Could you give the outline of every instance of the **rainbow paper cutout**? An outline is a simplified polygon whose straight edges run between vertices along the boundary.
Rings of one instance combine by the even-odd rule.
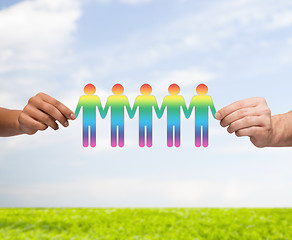
[[[124,138],[125,134],[124,125],[124,120],[125,108],[131,120],[139,108],[139,147],[151,147],[153,143],[153,131],[152,127],[153,115],[153,108],[157,116],[160,120],[166,109],[167,119],[167,147],[179,147],[181,136],[181,109],[188,120],[192,112],[195,107],[195,147],[208,147],[209,143],[209,107],[214,118],[216,111],[211,97],[206,95],[209,90],[205,84],[200,84],[196,89],[198,95],[193,97],[188,108],[183,97],[179,95],[180,89],[177,84],[170,85],[168,89],[170,95],[165,97],[160,109],[158,105],[155,97],[151,95],[152,89],[148,83],[141,86],[140,91],[142,95],[137,96],[132,109],[127,97],[123,95],[124,89],[121,84],[115,84],[112,89],[113,95],[108,97],[105,107],[102,107],[99,97],[94,94],[97,88],[92,84],[87,84],[84,89],[85,95],[80,97],[75,113],[77,118],[82,107],[83,109],[83,146],[88,147],[90,142],[91,147],[96,147],[96,108],[98,108],[100,115],[104,120],[110,108],[111,120],[111,147],[123,147],[125,143]],[[203,136],[203,145],[202,142],[202,134]]]
[[[136,98],[131,114],[130,118],[133,118],[136,111],[139,106],[139,146],[144,148],[145,144],[145,136],[146,138],[146,143],[147,147],[151,147],[152,145],[152,132],[153,106],[158,118],[160,115],[160,111],[155,97],[150,95],[151,91],[152,93],[152,88],[149,84],[145,84],[141,86],[140,91],[143,94]]]
[[[122,95],[124,91],[123,85],[117,84],[113,86],[112,91],[115,95],[110,96],[107,101],[104,110],[101,114],[102,118],[106,118],[105,117],[110,107],[111,109],[111,144],[112,148],[117,146],[117,141],[119,147],[123,147],[124,145],[124,108],[126,107],[127,110],[129,115],[131,114],[131,108],[128,100],[126,96]]]
[[[84,89],[85,95],[81,97],[80,98],[76,109],[75,112],[76,117],[79,117],[78,116],[82,106],[83,108],[83,145],[84,147],[88,147],[89,143],[89,131],[90,133],[90,146],[95,148],[96,144],[96,107],[98,107],[99,111],[103,113],[103,110],[99,97],[95,95],[92,95],[96,92],[95,86],[91,84],[87,84]]]
[[[160,111],[160,115],[159,118],[161,117],[166,107],[167,109],[167,144],[168,148],[173,146],[173,142],[176,147],[180,147],[180,135],[181,127],[180,123],[181,117],[181,106],[183,110],[186,117],[187,117],[187,108],[185,102],[185,101],[182,96],[178,95],[176,95],[180,92],[180,88],[177,84],[173,84],[169,86],[168,90],[170,94],[164,98]]]
[[[193,97],[189,106],[187,116],[185,117],[189,118],[191,114],[194,107],[195,107],[195,146],[200,148],[201,144],[201,136],[203,132],[203,146],[206,147],[208,146],[209,126],[208,127],[209,118],[208,113],[209,115],[209,106],[210,108],[213,116],[215,119],[215,115],[216,111],[211,97],[209,96],[205,96],[208,91],[207,85],[201,84],[197,87],[196,91],[199,95]]]

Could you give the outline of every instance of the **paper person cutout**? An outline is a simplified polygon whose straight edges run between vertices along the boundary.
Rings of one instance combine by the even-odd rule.
[[[159,120],[167,108],[167,147],[180,146],[181,130],[181,108],[188,119],[195,107],[195,146],[199,148],[202,144],[202,133],[203,135],[203,147],[208,147],[209,125],[209,106],[214,118],[216,111],[211,97],[206,95],[209,90],[205,84],[200,84],[196,89],[198,94],[192,98],[189,108],[186,106],[184,98],[179,94],[180,88],[176,83],[169,86],[168,90],[170,94],[164,98],[160,110],[155,97],[151,95],[152,89],[149,84],[142,85],[140,89],[141,94],[136,99],[132,110],[127,97],[123,95],[124,89],[121,84],[115,84],[112,89],[113,95],[109,96],[103,110],[99,97],[94,94],[96,90],[93,84],[87,84],[84,88],[85,95],[80,98],[75,113],[77,118],[82,107],[83,107],[83,147],[89,147],[89,132],[90,134],[90,147],[96,147],[96,108],[98,107],[101,117],[105,119],[110,107],[111,121],[111,146],[114,147],[118,146],[123,148],[124,144],[124,121],[125,107],[131,120],[139,107],[139,147],[145,147],[145,134],[146,136],[146,146],[152,147],[152,135],[153,107]]]
[[[208,91],[208,87],[204,84],[200,84],[196,89],[196,90],[199,95],[194,96],[191,101],[189,106],[187,118],[190,116],[194,106],[195,108],[195,146],[200,148],[201,144],[201,137],[203,131],[203,146],[206,147],[208,146],[209,124],[209,106],[210,108],[213,116],[215,119],[215,115],[216,111],[211,97],[206,95]]]
[[[137,109],[138,106],[139,108],[139,146],[144,148],[145,144],[145,130],[146,132],[146,138],[147,146],[150,147],[152,146],[152,126],[153,116],[152,118],[153,106],[157,115],[158,115],[160,111],[155,97],[149,94],[153,91],[152,90],[151,86],[149,84],[145,84],[141,86],[140,91],[143,94],[136,98],[132,111],[131,117],[132,119]]]
[[[128,98],[121,94],[125,91],[124,90],[123,86],[120,84],[115,84],[112,89],[113,95],[109,97],[106,103],[103,114],[102,113],[102,118],[106,118],[105,117],[110,107],[111,109],[111,144],[112,148],[117,146],[117,139],[119,148],[124,146],[124,110],[125,106],[126,108],[130,117],[131,115],[131,108],[129,104]],[[117,138],[117,134],[118,135],[118,139]]]
[[[166,107],[167,109],[167,146],[172,148],[173,144],[173,140],[175,139],[175,146],[178,147],[180,146],[180,132],[181,110],[181,106],[183,110],[185,115],[187,114],[187,109],[184,98],[177,94],[181,91],[180,90],[179,86],[177,84],[173,84],[169,86],[168,90],[170,94],[164,98],[160,111],[159,118],[161,118]]]
[[[84,91],[86,95],[80,97],[75,113],[76,117],[78,117],[80,111],[83,106],[83,145],[84,147],[88,147],[89,143],[89,128],[90,130],[90,146],[95,148],[96,144],[96,106],[102,114],[103,111],[99,97],[95,95],[92,94],[94,94],[96,90],[95,86],[91,84],[87,84],[84,88]]]

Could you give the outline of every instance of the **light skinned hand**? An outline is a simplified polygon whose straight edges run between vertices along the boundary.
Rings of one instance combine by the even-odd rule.
[[[56,131],[59,127],[56,121],[60,123],[65,127],[69,126],[68,120],[74,120],[76,117],[74,113],[68,108],[63,104],[57,100],[44,93],[38,93],[37,95],[29,99],[28,103],[20,113],[19,118],[18,116],[19,127],[23,132],[30,135],[35,134],[38,130],[42,131],[50,127]]]
[[[270,145],[272,140],[273,134],[273,127],[272,122],[271,111],[267,104],[266,100],[263,98],[257,97],[241,100],[233,103],[225,107],[220,110],[215,114],[215,118],[220,121],[220,125],[223,127],[228,127],[227,130],[230,134],[235,133],[236,136],[240,137],[244,136],[248,136],[253,144],[258,147],[265,147]]]

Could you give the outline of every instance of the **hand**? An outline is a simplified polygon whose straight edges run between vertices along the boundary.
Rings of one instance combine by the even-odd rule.
[[[192,109],[188,109],[184,112],[186,119],[189,119],[191,115],[193,108]]]
[[[132,110],[128,112],[129,118],[132,119],[134,118],[135,112],[133,110],[132,108]]]
[[[134,118],[134,114],[129,114],[129,118],[132,119]]]
[[[271,112],[264,98],[254,97],[256,98],[252,98],[238,101],[229,105],[230,106],[225,107],[220,110],[215,114],[215,118],[219,120],[222,127],[226,127],[228,126],[227,130],[230,134],[234,132],[236,136],[240,137],[245,136],[249,136],[251,141],[255,146],[260,147],[265,147],[270,145],[272,140],[273,134],[273,128],[272,123]]]
[[[160,119],[162,118],[164,110],[163,112],[162,109],[160,109],[156,111],[157,118]]]
[[[43,93],[39,93],[35,96],[30,98],[27,105],[25,107],[21,112],[18,119],[19,124],[19,128],[25,133],[30,135],[35,134],[38,130],[42,131],[50,127],[56,131],[59,127],[56,121],[60,122],[65,128],[69,126],[68,120],[74,120],[76,117],[74,113],[68,108],[66,106],[55,99]]]

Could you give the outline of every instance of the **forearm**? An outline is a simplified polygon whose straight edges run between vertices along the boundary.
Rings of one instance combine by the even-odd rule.
[[[78,104],[76,108],[75,113],[76,119],[78,117],[81,107],[79,103]]]
[[[189,117],[188,114],[188,110],[185,104],[183,106],[182,104],[182,108],[185,116],[187,119]]]
[[[132,110],[130,106],[128,105],[126,105],[126,107],[129,117],[132,118]]]
[[[189,118],[191,116],[194,106],[194,104],[190,103],[189,108],[187,108],[185,114],[186,118]]]
[[[166,107],[162,107],[157,113],[157,117],[160,119],[163,115],[165,108]]]
[[[108,112],[109,108],[109,107],[107,104],[104,109],[102,109],[104,110],[100,112],[102,118],[104,119],[106,116]]]
[[[213,116],[215,119],[216,110],[214,106],[215,105],[211,105],[210,108]]]
[[[12,136],[16,135],[23,134],[23,132],[20,127],[20,125],[18,119],[21,112],[20,110],[11,110],[3,108],[0,108],[0,137],[5,137]]]
[[[158,105],[153,107],[155,108],[154,109],[157,117],[159,117],[160,111]]]
[[[133,118],[137,110],[137,108],[138,106],[134,104],[133,109],[130,109],[130,111],[128,113],[131,119],[132,118]]]
[[[292,111],[289,112],[284,114],[281,114],[272,116],[272,127],[273,131],[271,144],[268,146],[273,147],[285,147],[292,146]]]

